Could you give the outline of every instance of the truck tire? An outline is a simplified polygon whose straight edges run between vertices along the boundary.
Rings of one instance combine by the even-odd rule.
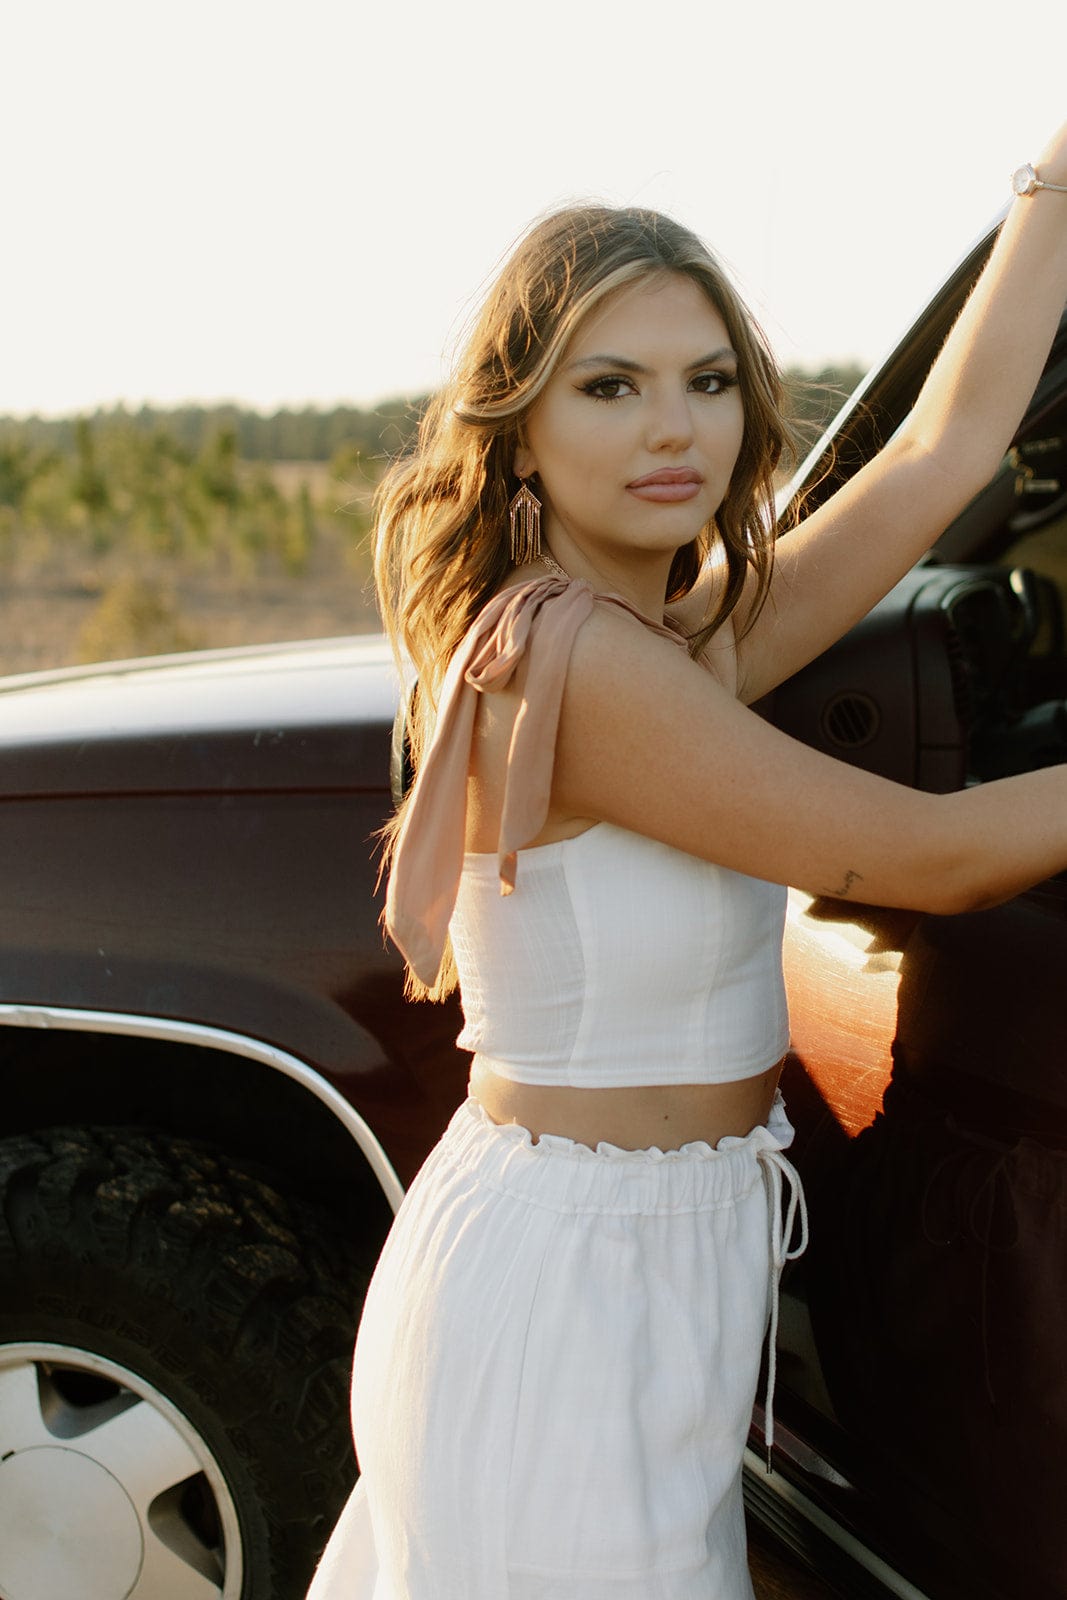
[[[355,1477],[347,1401],[352,1345],[366,1279],[352,1252],[318,1211],[283,1198],[266,1183],[206,1146],[141,1130],[61,1128],[0,1141],[0,1594],[7,1600],[275,1600],[302,1600],[316,1559]]]

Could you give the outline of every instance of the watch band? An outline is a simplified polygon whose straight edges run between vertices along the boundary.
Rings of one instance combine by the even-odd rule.
[[[1048,189],[1056,192],[1067,193],[1067,185],[1050,183],[1039,179],[1033,165],[1026,163],[1015,170],[1011,179],[1012,192],[1017,196],[1029,195],[1040,189]]]

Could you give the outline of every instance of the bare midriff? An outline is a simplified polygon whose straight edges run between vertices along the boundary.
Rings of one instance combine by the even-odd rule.
[[[724,1136],[745,1136],[769,1117],[782,1063],[778,1063],[760,1075],[718,1084],[680,1084],[594,1089],[526,1084],[501,1076],[476,1056],[472,1065],[469,1091],[497,1124],[517,1124],[529,1130],[535,1142],[543,1134],[560,1134],[594,1149],[601,1141],[626,1149],[673,1149],[701,1139],[715,1147]]]

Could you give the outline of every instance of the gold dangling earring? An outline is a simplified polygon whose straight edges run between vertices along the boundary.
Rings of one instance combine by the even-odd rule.
[[[514,565],[521,566],[538,560],[541,554],[541,502],[529,487],[527,480],[522,480],[519,489],[509,503],[511,559]]]

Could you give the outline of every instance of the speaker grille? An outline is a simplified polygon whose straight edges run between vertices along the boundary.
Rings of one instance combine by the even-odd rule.
[[[870,743],[879,731],[881,718],[877,703],[868,695],[855,691],[845,691],[833,697],[824,707],[821,719],[822,732],[827,742],[839,749],[856,750]]]

